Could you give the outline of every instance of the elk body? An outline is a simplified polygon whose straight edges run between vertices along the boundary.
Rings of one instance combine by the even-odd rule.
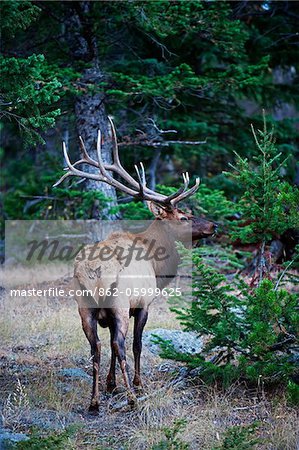
[[[111,358],[110,368],[107,378],[107,391],[112,392],[116,387],[115,367],[118,360],[128,394],[128,402],[133,405],[136,400],[134,391],[142,387],[140,372],[140,359],[142,347],[142,333],[148,317],[148,309],[156,296],[157,290],[163,289],[176,274],[179,262],[179,256],[175,245],[175,241],[197,240],[214,234],[216,230],[215,223],[196,217],[177,208],[177,204],[198,190],[199,180],[188,190],[189,176],[183,173],[184,185],[171,196],[165,196],[146,187],[145,172],[141,162],[139,171],[135,165],[138,182],[127,173],[120,163],[115,130],[112,120],[109,118],[113,140],[113,164],[104,164],[101,157],[101,133],[98,131],[97,150],[98,161],[90,158],[80,137],[80,142],[84,158],[73,164],[70,162],[65,144],[62,144],[68,171],[55,185],[72,175],[85,178],[90,178],[105,182],[133,197],[146,201],[155,218],[149,227],[142,233],[119,232],[113,233],[105,241],[85,246],[75,259],[74,282],[77,290],[92,292],[95,294],[76,298],[84,332],[90,344],[93,361],[93,386],[89,411],[97,411],[99,407],[99,372],[101,345],[97,330],[98,325],[110,330]],[[130,380],[126,362],[125,341],[128,329],[130,317],[134,317],[134,330],[133,343],[134,367],[133,390]],[[99,169],[97,173],[84,172],[77,167],[84,163]],[[120,256],[116,249],[122,249],[123,253],[130,256],[130,261]],[[111,171],[124,181],[121,182],[112,177]],[[142,253],[148,257],[140,257]]]

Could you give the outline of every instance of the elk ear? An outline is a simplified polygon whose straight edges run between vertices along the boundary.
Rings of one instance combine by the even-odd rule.
[[[161,206],[157,204],[156,203],[151,201],[147,201],[147,205],[149,209],[153,214],[155,217],[159,217],[163,218],[166,214],[166,213],[165,209]]]

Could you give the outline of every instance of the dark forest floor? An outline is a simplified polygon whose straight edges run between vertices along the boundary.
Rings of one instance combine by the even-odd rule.
[[[257,423],[255,435],[262,439],[256,448],[279,450],[296,450],[297,410],[286,405],[284,394],[279,392],[266,393],[261,389],[250,389],[242,384],[236,384],[225,392],[205,386],[195,379],[188,379],[180,376],[180,364],[154,356],[146,346],[143,351],[142,366],[145,395],[135,410],[130,410],[125,406],[118,409],[125,399],[124,392],[112,397],[105,393],[102,385],[100,412],[96,418],[87,413],[92,380],[89,347],[82,330],[75,302],[65,298],[45,298],[31,299],[3,297],[1,304],[0,396],[2,424],[8,431],[47,436],[70,430],[62,448],[79,449],[148,449],[165,438],[164,427],[172,428],[176,419],[181,418],[186,419],[186,428],[177,436],[189,444],[191,449],[209,450],[220,444],[227,429],[232,426],[244,426]],[[178,329],[179,325],[164,299],[159,299],[151,308],[147,329],[156,328]],[[105,380],[110,358],[108,332],[101,329],[102,348],[101,381]],[[131,329],[127,339],[129,367],[133,367]],[[66,278],[47,285],[63,287],[68,283]],[[122,385],[119,372],[118,379]]]

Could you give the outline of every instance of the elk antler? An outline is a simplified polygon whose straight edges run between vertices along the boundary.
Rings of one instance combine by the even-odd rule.
[[[196,183],[192,188],[188,189],[189,181],[189,172],[183,173],[183,179],[184,183],[182,187],[172,194],[168,196],[161,194],[150,189],[146,185],[146,180],[144,166],[140,161],[140,171],[137,165],[135,165],[138,181],[135,180],[123,167],[120,161],[116,133],[112,118],[108,117],[110,122],[113,142],[113,164],[108,164],[103,162],[101,148],[102,135],[100,130],[98,131],[97,142],[97,161],[91,158],[87,151],[83,140],[81,136],[79,138],[80,146],[84,157],[72,164],[69,158],[65,142],[63,142],[63,151],[65,160],[67,165],[66,172],[52,187],[56,187],[69,176],[77,176],[85,179],[87,178],[107,183],[117,189],[135,198],[154,202],[169,208],[173,207],[179,202],[195,193],[199,187],[200,179],[196,177]],[[86,164],[96,168],[100,171],[97,173],[90,173],[76,168],[82,164]],[[128,184],[128,186],[122,182],[115,179],[109,172],[114,172],[124,181]]]

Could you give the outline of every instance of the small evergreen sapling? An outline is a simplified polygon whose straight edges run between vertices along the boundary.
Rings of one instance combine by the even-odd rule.
[[[205,264],[203,260],[197,255],[193,255],[193,261],[194,265],[192,287],[193,296],[190,304],[186,303],[172,308],[176,313],[185,330],[194,331],[204,338],[204,347],[201,355],[188,355],[177,352],[170,346],[162,342],[162,356],[186,362],[192,368],[199,367],[200,377],[209,382],[218,380],[227,385],[240,378],[256,383],[262,376],[264,383],[281,383],[286,384],[290,378],[296,376],[296,362],[293,354],[298,346],[297,340],[299,324],[297,297],[283,289],[278,289],[272,281],[264,279],[257,288],[250,289],[245,282],[239,281],[233,286],[227,283],[226,278]]]
[[[243,193],[237,205],[242,219],[233,223],[232,239],[237,239],[244,243],[255,243],[259,245],[259,250],[256,267],[259,277],[259,283],[270,271],[270,258],[269,251],[267,258],[266,245],[290,228],[299,228],[299,216],[298,212],[299,196],[299,190],[283,180],[281,174],[286,161],[276,147],[273,129],[269,132],[264,114],[264,129],[256,131],[252,125],[252,131],[257,149],[257,153],[253,156],[251,161],[236,154],[237,160],[235,165],[231,165],[235,172],[229,174],[237,181]]]
[[[280,172],[284,162],[274,146],[273,130],[268,133],[265,118],[263,131],[253,132],[258,151],[253,160],[254,165],[237,155],[236,172],[235,177],[244,189],[238,205],[242,214],[241,227],[239,220],[234,226],[234,238],[238,238],[243,242],[252,242],[260,244],[257,266],[257,285],[249,287],[245,282],[237,280],[233,284],[206,263],[200,256],[198,251],[192,254],[193,265],[191,303],[181,304],[173,309],[186,330],[195,331],[204,338],[203,352],[199,355],[189,355],[176,352],[169,345],[162,343],[163,355],[186,362],[192,367],[199,367],[200,377],[208,381],[219,380],[226,386],[239,377],[255,383],[262,379],[264,383],[287,383],[298,379],[295,353],[298,348],[299,315],[296,295],[281,288],[281,282],[286,272],[286,267],[275,283],[269,276],[270,266],[266,258],[266,246],[273,238],[298,224],[297,206],[299,202],[298,193],[294,188],[281,180]],[[185,258],[188,250],[181,250]]]

